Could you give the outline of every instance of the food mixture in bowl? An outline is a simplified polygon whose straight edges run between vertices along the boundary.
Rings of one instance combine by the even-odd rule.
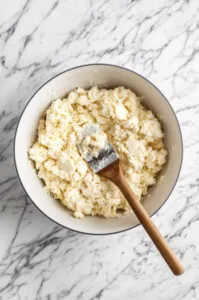
[[[91,170],[81,155],[77,146],[82,137],[82,128],[88,124],[96,123],[105,134],[119,155],[122,169],[127,180],[131,188],[139,200],[147,193],[148,187],[156,183],[156,175],[162,168],[166,161],[167,153],[163,139],[163,133],[159,122],[152,112],[144,107],[140,101],[140,97],[136,96],[132,91],[123,87],[119,87],[114,89],[99,89],[94,87],[89,90],[78,88],[70,93],[65,99],[59,99],[52,102],[50,106],[46,111],[38,126],[38,133],[36,141],[29,150],[29,157],[34,161],[38,176],[44,182],[45,190],[50,193],[53,197],[60,200],[69,210],[73,211],[76,218],[82,218],[86,215],[98,215],[107,218],[115,217],[131,211],[127,202],[117,187],[112,183],[104,178],[100,177]]]

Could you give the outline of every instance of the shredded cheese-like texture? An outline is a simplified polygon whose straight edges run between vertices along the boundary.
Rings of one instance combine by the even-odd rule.
[[[81,150],[81,151],[84,157],[89,156],[96,158],[99,156],[100,150],[105,149],[107,149],[107,138],[106,134],[102,131],[101,130],[97,130],[95,133],[89,134],[84,138],[82,142],[80,140]]]
[[[45,190],[50,193],[53,197],[60,200],[69,210],[73,211],[76,218],[82,218],[86,215],[98,215],[107,218],[116,217],[131,211],[130,207],[117,187],[109,181],[93,173],[81,155],[77,146],[78,142],[82,137],[82,128],[87,124],[97,124],[101,130],[105,133],[109,141],[113,146],[120,158],[121,166],[128,183],[139,200],[147,193],[148,187],[156,183],[156,176],[166,162],[167,152],[164,145],[163,134],[160,123],[151,111],[146,109],[140,102],[140,97],[136,96],[131,90],[120,87],[110,90],[94,87],[89,90],[79,88],[69,93],[67,98],[53,101],[50,106],[46,111],[43,118],[39,121],[38,133],[36,141],[29,150],[29,157],[35,163],[35,167],[39,178],[43,180],[45,186]],[[98,145],[96,141],[96,151],[98,151]],[[101,141],[103,141],[103,136],[101,136]],[[91,141],[85,141],[86,144]]]

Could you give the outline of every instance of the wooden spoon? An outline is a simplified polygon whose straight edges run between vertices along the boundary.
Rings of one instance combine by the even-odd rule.
[[[88,152],[85,153],[83,147],[83,142],[90,134],[90,137],[97,138],[97,133],[99,129],[98,125],[94,124],[85,127],[84,129],[82,141],[78,146],[80,151],[87,162],[93,171],[99,175],[104,177],[113,182],[120,190],[123,194],[136,215],[140,222],[143,226],[164,259],[172,271],[176,275],[181,275],[185,270],[176,256],[168,245],[166,241],[157,228],[153,223],[141,203],[137,200],[135,195],[129,186],[120,167],[119,158],[117,154],[111,144],[107,141],[105,142],[97,155],[92,153],[92,141],[88,148]]]

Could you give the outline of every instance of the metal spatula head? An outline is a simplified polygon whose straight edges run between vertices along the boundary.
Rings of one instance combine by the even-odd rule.
[[[99,172],[114,162],[119,159],[119,158],[116,152],[113,147],[108,141],[106,138],[105,144],[103,144],[102,148],[100,148],[98,153],[97,156],[92,155],[92,150],[89,154],[89,152],[85,153],[82,146],[85,139],[89,136],[91,136],[100,131],[102,132],[97,124],[89,124],[83,128],[82,135],[82,139],[78,147],[82,155],[89,165],[94,172],[97,173]]]

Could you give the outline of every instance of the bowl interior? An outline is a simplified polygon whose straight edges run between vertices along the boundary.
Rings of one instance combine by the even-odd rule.
[[[148,213],[151,215],[157,211],[166,200],[170,194],[177,180],[181,166],[182,154],[182,140],[178,122],[172,109],[162,94],[148,81],[139,75],[129,70],[115,66],[107,65],[87,65],[69,70],[57,76],[49,81],[37,91],[28,104],[25,109],[20,120],[16,134],[15,141],[15,157],[16,165],[20,179],[24,188],[31,199],[41,211],[53,220],[61,225],[74,230],[87,233],[100,234],[119,232],[136,226],[139,222],[135,216],[124,216],[120,218],[107,219],[96,217],[86,217],[80,220],[74,218],[69,211],[45,192],[43,186],[31,164],[28,158],[28,150],[35,138],[38,123],[43,113],[53,100],[64,97],[67,93],[77,87],[89,88],[95,85],[99,87],[109,88],[119,86],[123,86],[132,90],[137,94],[144,97],[143,104],[155,113],[161,121],[163,129],[165,133],[165,143],[169,153],[168,160],[159,177],[157,183],[143,200],[143,204]]]

